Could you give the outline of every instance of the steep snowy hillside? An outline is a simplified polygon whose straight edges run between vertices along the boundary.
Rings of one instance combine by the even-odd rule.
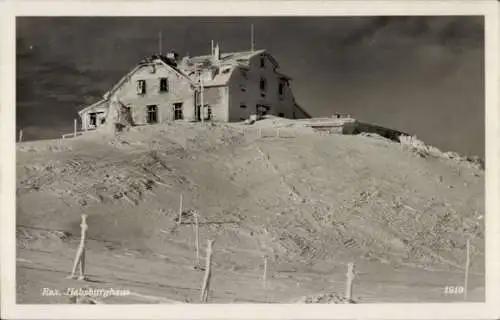
[[[471,239],[471,268],[469,300],[484,300],[484,171],[472,162],[448,159],[437,151],[409,143],[403,144],[364,135],[350,136],[323,134],[295,125],[293,121],[267,119],[252,126],[240,124],[175,124],[133,128],[116,136],[105,133],[92,133],[72,139],[18,143],[17,154],[18,303],[68,302],[60,297],[42,297],[32,288],[90,286],[129,288],[136,295],[106,298],[104,303],[133,302],[198,301],[203,273],[193,268],[195,256],[193,222],[193,212],[200,213],[200,236],[203,256],[207,238],[215,240],[211,302],[287,302],[305,296],[323,293],[343,294],[347,262],[355,262],[358,274],[354,294],[357,301],[460,301],[463,297],[444,295],[444,286],[462,285],[466,239]],[[81,284],[63,278],[70,270],[78,243],[81,213],[89,214],[88,273],[92,282]],[[263,255],[268,255],[268,286],[262,287]],[[183,197],[183,221],[177,224],[181,193]]]

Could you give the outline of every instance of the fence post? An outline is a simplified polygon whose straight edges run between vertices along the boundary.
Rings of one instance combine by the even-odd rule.
[[[179,211],[178,224],[180,225],[182,222],[183,204],[183,195],[181,192],[180,196]]]
[[[349,264],[348,262],[348,270],[346,276],[347,276],[346,287],[346,291],[345,296],[348,301],[351,301],[352,299],[352,292],[354,276],[354,263],[350,262]]]
[[[68,278],[74,279],[75,272],[77,267],[79,266],[80,275],[77,280],[86,280],[85,273],[85,245],[87,236],[87,232],[88,226],[86,221],[87,217],[86,213],[81,215],[81,234],[80,243],[75,259],[71,274]]]
[[[268,258],[266,254],[264,257],[264,262],[263,279],[263,286],[265,290],[267,287],[267,274],[268,262]]]
[[[210,288],[211,273],[212,255],[212,251],[214,240],[208,240],[207,243],[208,244],[207,248],[206,263],[205,274],[201,292],[201,303],[206,303],[208,300],[208,295]]]
[[[466,262],[465,271],[464,290],[464,300],[467,300],[468,282],[469,271],[470,259],[470,239],[467,239],[466,246]]]
[[[200,263],[199,252],[199,224],[198,213],[195,213],[194,218],[195,216],[195,235],[196,253],[196,263],[195,267],[199,267]]]
[[[22,142],[23,138],[23,129],[20,129],[19,132],[19,136],[18,141],[21,142]]]
[[[74,122],[74,137],[78,136],[77,135],[77,120],[75,117]]]

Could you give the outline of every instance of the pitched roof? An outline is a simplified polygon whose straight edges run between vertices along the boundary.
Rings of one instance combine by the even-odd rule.
[[[80,116],[85,112],[94,108],[98,107],[106,102],[106,99],[102,99],[84,108],[79,111],[78,112],[78,113]]]
[[[260,49],[262,50],[225,53],[220,53],[220,61],[216,64],[213,59],[212,55],[206,55],[191,57],[187,57],[183,59],[179,68],[190,77],[196,77],[195,73],[196,69],[210,70],[220,65],[220,69],[211,80],[205,80],[202,84],[206,87],[224,86],[228,83],[234,71],[238,68],[247,68],[249,65],[249,60],[254,57],[266,53],[266,49]],[[266,55],[276,67],[279,67],[278,62],[270,55]]]
[[[221,59],[221,64],[241,63],[245,63],[255,56],[263,53],[267,50],[261,49],[261,50],[226,53],[220,53]],[[204,55],[200,56],[196,56],[189,59],[194,63],[202,63],[206,61],[212,61],[212,55]]]
[[[167,57],[160,55],[145,59],[132,69],[124,76],[107,92],[103,96],[104,100],[108,100],[111,95],[117,90],[137,71],[143,66],[155,62],[160,62],[170,68],[190,82],[194,86],[198,86],[198,80],[195,73],[197,69],[210,70],[208,69],[220,67],[213,78],[203,82],[204,87],[211,87],[227,85],[234,71],[238,68],[247,68],[249,65],[249,60],[257,55],[265,54],[278,69],[279,64],[271,55],[267,54],[265,49],[260,50],[224,53],[220,53],[221,60],[215,64],[212,55],[205,55],[190,57],[184,57],[176,66],[168,61]],[[291,78],[281,73],[277,74],[287,79]]]
[[[153,56],[152,58],[144,59],[117,82],[109,91],[104,94],[104,99],[106,100],[117,90],[137,71],[144,66],[148,65],[152,63],[159,62],[171,69],[189,81],[192,85],[196,85],[196,82],[187,75],[180,70],[175,66],[171,65],[164,56]]]

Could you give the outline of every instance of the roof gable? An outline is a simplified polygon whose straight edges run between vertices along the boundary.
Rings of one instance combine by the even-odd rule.
[[[262,55],[263,56],[269,60],[275,67],[275,68],[279,68],[279,64],[275,58],[273,56],[266,52],[263,52]]]
[[[196,82],[187,75],[177,68],[167,63],[161,58],[155,58],[155,59],[148,61],[140,63],[131,70],[116,83],[109,91],[104,94],[104,99],[107,100],[119,89],[137,72],[141,69],[148,66],[152,64],[161,63],[163,66],[172,70],[188,81],[192,86],[196,86]]]
[[[78,112],[79,115],[82,116],[82,114],[86,112],[95,108],[102,107],[102,108],[106,108],[105,105],[106,100],[104,99],[102,99],[84,108],[79,111]]]

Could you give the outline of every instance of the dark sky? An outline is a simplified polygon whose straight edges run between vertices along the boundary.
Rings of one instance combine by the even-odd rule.
[[[95,101],[142,58],[158,51],[158,32],[162,30],[164,50],[174,49],[181,54],[199,55],[210,53],[210,40],[218,41],[223,52],[248,50],[250,46],[250,23],[255,25],[256,49],[266,49],[279,61],[283,72],[293,77],[292,87],[298,102],[314,116],[329,116],[336,112],[348,113],[359,119],[398,129],[415,134],[421,139],[446,151],[451,150],[466,154],[484,156],[484,38],[483,17],[324,17],[218,18],[214,17],[190,18],[17,18],[18,48],[33,45],[32,55],[17,56],[17,125],[24,128],[24,135],[29,139],[53,138],[72,130],[72,120],[82,105]]]

